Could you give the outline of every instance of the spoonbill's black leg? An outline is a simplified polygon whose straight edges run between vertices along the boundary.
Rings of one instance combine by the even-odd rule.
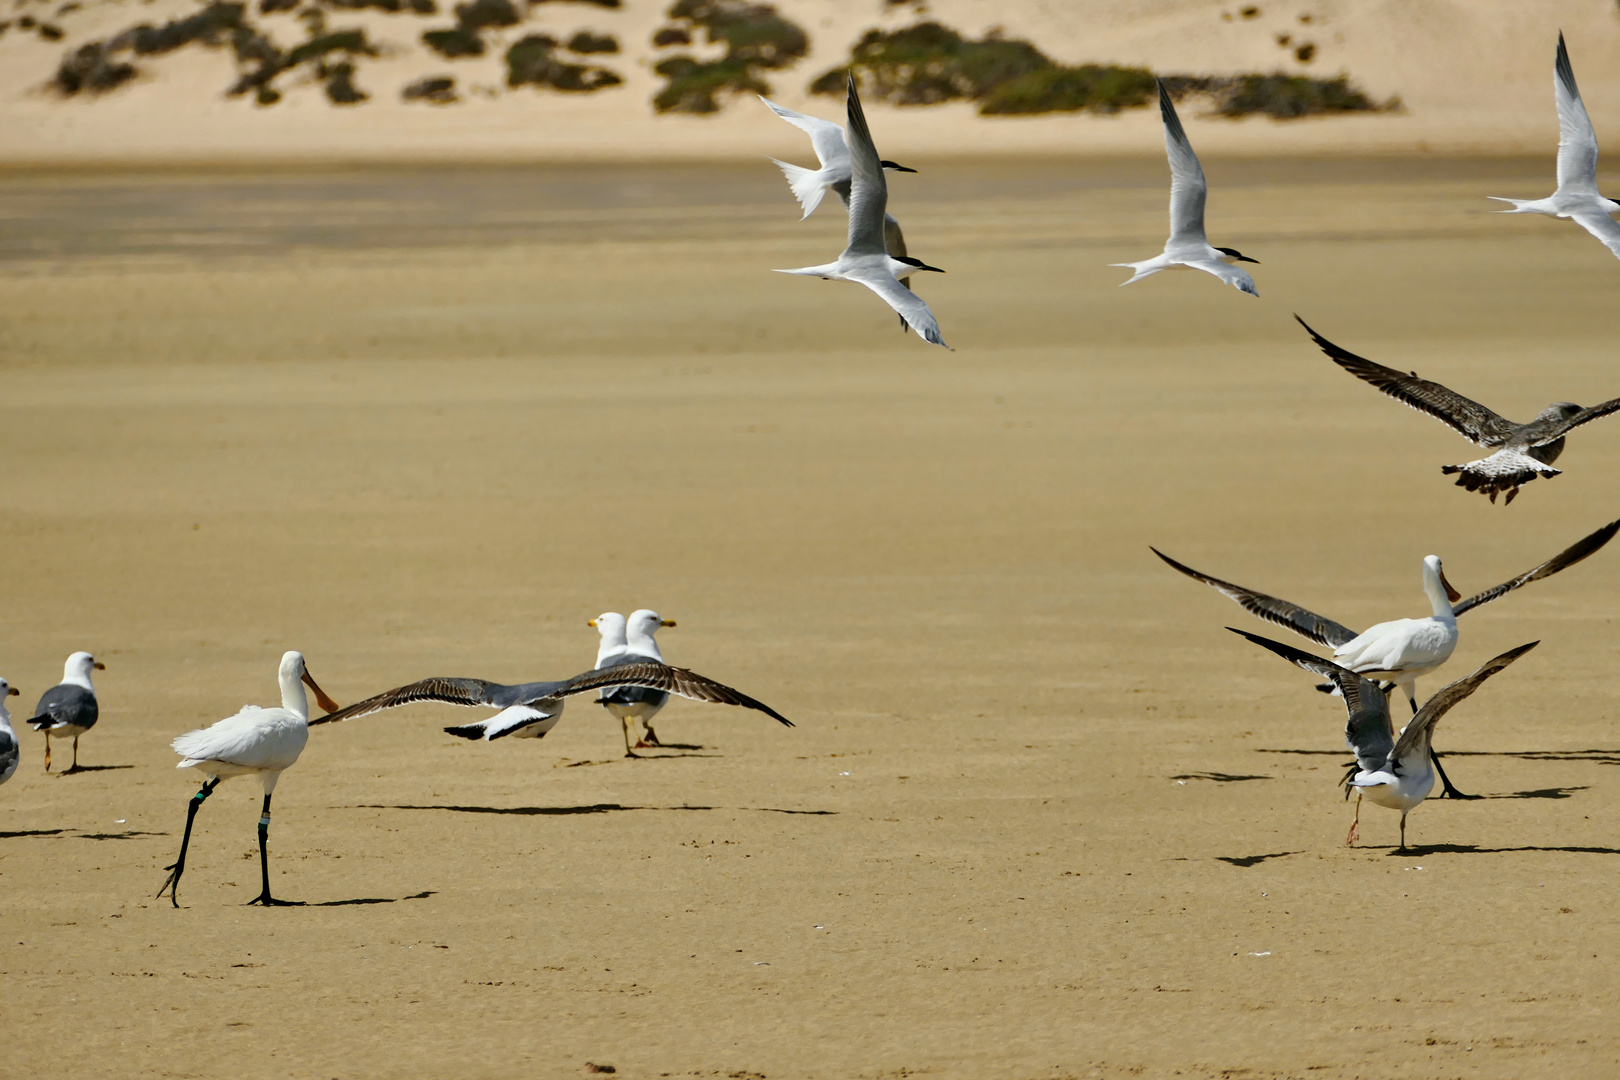
[[[267,906],[302,906],[303,902],[277,899],[271,896],[268,872],[267,841],[270,819],[271,795],[267,793],[264,798],[261,818],[258,827],[258,837],[261,866],[262,886],[261,894],[253,900],[249,901],[249,905],[260,904]]]
[[[1430,756],[1443,785],[1443,792],[1441,798],[1461,799],[1465,800],[1482,798],[1484,796],[1463,794],[1450,781],[1440,763],[1440,758],[1431,747]]]
[[[172,872],[155,898],[160,898],[165,890],[170,891],[172,905],[177,908],[177,885],[184,871],[185,861],[194,819],[202,802],[206,800],[220,782],[220,778],[216,777],[205,782],[201,789],[188,801],[187,819],[180,852],[176,863],[164,868]]]

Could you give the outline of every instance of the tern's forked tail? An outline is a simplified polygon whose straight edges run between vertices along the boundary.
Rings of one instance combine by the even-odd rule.
[[[782,170],[796,199],[803,208],[802,220],[809,217],[817,208],[825,195],[827,190],[819,172],[773,158],[769,159]]]

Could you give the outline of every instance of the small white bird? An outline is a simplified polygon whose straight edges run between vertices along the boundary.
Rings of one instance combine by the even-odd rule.
[[[1161,80],[1158,84],[1160,106],[1172,179],[1170,202],[1171,232],[1162,254],[1150,260],[1109,265],[1134,269],[1134,276],[1121,285],[1128,285],[1163,270],[1183,267],[1205,271],[1257,298],[1257,288],[1247,272],[1224,261],[1259,263],[1234,249],[1211,247],[1206,238],[1204,220],[1207,185],[1199,162],[1182,127],[1168,92]]]
[[[35,715],[27,721],[36,731],[45,731],[46,737],[44,769],[49,772],[52,760],[51,736],[73,737],[73,762],[70,768],[59,775],[69,775],[79,771],[77,753],[79,737],[95,725],[100,713],[91,677],[92,670],[105,670],[105,665],[95,660],[91,653],[80,651],[70,655],[65,662],[62,682],[45,692],[35,709]]]
[[[319,705],[328,713],[340,707],[327,696],[308,673],[304,657],[298,651],[287,651],[281,659],[278,673],[282,703],[278,709],[246,705],[238,713],[203,729],[191,731],[174,739],[171,747],[184,758],[176,768],[194,768],[211,777],[188,802],[187,819],[178,861],[166,868],[172,871],[157,895],[169,890],[172,903],[178,908],[177,887],[183,873],[193,822],[199,808],[224,778],[255,774],[261,779],[264,793],[258,836],[262,881],[261,894],[248,903],[290,907],[300,903],[272,897],[268,875],[267,844],[272,794],[282,772],[294,765],[307,742],[309,710],[304,685],[313,690]]]
[[[1483,682],[1540,643],[1533,641],[1495,657],[1469,676],[1443,687],[1424,704],[1397,736],[1393,733],[1386,696],[1377,684],[1341,666],[1267,638],[1230,628],[1233,632],[1336,684],[1347,706],[1346,742],[1357,759],[1345,776],[1346,794],[1352,789],[1379,805],[1402,811],[1400,850],[1405,851],[1405,828],[1408,812],[1427,798],[1435,783],[1431,742],[1434,727],[1446,712],[1474,692]],[[1358,835],[1360,799],[1346,842],[1353,845]]]
[[[649,722],[668,702],[669,694],[661,690],[635,686],[607,687],[599,693],[598,702],[622,722],[628,754],[635,749],[661,745]],[[659,628],[677,626],[675,621],[662,619],[656,611],[640,609],[632,613],[627,622],[622,619],[625,646],[606,656],[600,649],[595,671],[650,660],[664,663],[654,635]],[[635,722],[639,719],[645,729],[644,737],[635,738]],[[607,648],[607,637],[604,633],[603,649]]]
[[[6,783],[15,773],[20,763],[20,747],[11,723],[11,715],[6,706],[6,697],[19,695],[19,691],[3,678],[0,678],[0,784]]]
[[[936,319],[927,305],[900,281],[918,271],[945,272],[906,255],[891,253],[885,235],[887,192],[884,169],[866,123],[852,74],[848,83],[848,148],[851,166],[850,192],[848,197],[849,223],[847,246],[836,262],[797,269],[782,269],[775,272],[860,283],[876,293],[927,342],[945,347]]]
[[[1620,209],[1620,203],[1598,194],[1596,176],[1598,147],[1594,129],[1578,90],[1563,36],[1560,31],[1555,63],[1555,101],[1561,127],[1557,161],[1557,188],[1552,196],[1538,200],[1490,197],[1494,201],[1510,202],[1513,208],[1499,213],[1536,213],[1573,220],[1597,238],[1616,256],[1620,258],[1620,226],[1609,216]]]

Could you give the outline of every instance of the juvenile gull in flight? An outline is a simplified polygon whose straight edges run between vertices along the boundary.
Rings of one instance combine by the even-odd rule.
[[[1526,424],[1515,423],[1440,384],[1418,377],[1416,372],[1404,373],[1355,355],[1325,339],[1296,315],[1296,319],[1333,362],[1387,395],[1440,420],[1479,446],[1494,452],[1489,457],[1459,465],[1442,466],[1443,475],[1458,474],[1457,486],[1487,494],[1493,504],[1498,494],[1505,491],[1504,506],[1512,502],[1519,488],[1541,476],[1554,477],[1562,471],[1551,466],[1563,450],[1565,437],[1570,430],[1620,410],[1620,397],[1586,409],[1571,402],[1555,402]]]
[[[313,690],[322,709],[335,710],[337,706],[312,679],[300,652],[286,651],[280,661],[278,675],[282,704],[278,709],[246,705],[237,714],[173,739],[172,748],[184,758],[176,768],[193,768],[211,777],[189,801],[181,851],[157,897],[168,891],[173,905],[178,908],[177,887],[183,873],[194,819],[200,807],[224,778],[242,775],[258,775],[264,790],[258,837],[262,883],[261,894],[248,903],[269,906],[294,906],[299,903],[272,897],[268,875],[267,844],[272,794],[282,772],[297,761],[308,739],[308,705],[304,685]]]
[[[1170,236],[1162,253],[1152,259],[1134,263],[1109,264],[1134,269],[1134,276],[1121,285],[1128,285],[1163,270],[1182,267],[1206,271],[1250,295],[1258,297],[1257,289],[1249,273],[1225,261],[1259,263],[1234,249],[1211,247],[1205,234],[1204,217],[1207,186],[1201,167],[1186,135],[1164,84],[1158,83],[1160,107],[1172,180],[1170,203]]]
[[[1415,689],[1416,679],[1437,669],[1449,659],[1458,642],[1456,618],[1479,606],[1499,598],[1524,585],[1549,577],[1575,564],[1602,548],[1620,529],[1619,519],[1587,535],[1549,560],[1524,573],[1462,601],[1446,580],[1439,558],[1430,555],[1424,559],[1423,585],[1434,611],[1428,618],[1396,620],[1380,623],[1359,634],[1345,626],[1285,600],[1203,574],[1152,548],[1155,554],[1177,571],[1212,587],[1258,617],[1287,628],[1315,643],[1335,649],[1333,660],[1356,673],[1403,688],[1414,713],[1418,710]],[[1435,763],[1447,797],[1468,798],[1451,784],[1436,756]],[[1333,691],[1336,685],[1328,682],[1318,689]]]
[[[1474,692],[1485,681],[1540,643],[1530,642],[1495,657],[1469,676],[1443,687],[1424,704],[1397,736],[1392,729],[1387,698],[1377,684],[1345,668],[1279,642],[1228,627],[1233,632],[1336,684],[1347,707],[1346,742],[1357,758],[1344,779],[1347,797],[1351,788],[1377,804],[1401,811],[1400,850],[1405,851],[1405,828],[1408,812],[1427,798],[1435,782],[1431,741],[1434,728],[1444,714]],[[1358,834],[1360,799],[1355,818],[1346,841],[1353,844]]]
[[[1620,258],[1620,226],[1609,215],[1620,210],[1620,203],[1602,196],[1597,189],[1596,173],[1598,147],[1594,129],[1578,89],[1563,36],[1560,31],[1555,62],[1555,103],[1559,119],[1560,137],[1557,159],[1557,188],[1552,196],[1538,200],[1490,197],[1494,200],[1511,203],[1514,208],[1500,213],[1536,213],[1573,220],[1602,242],[1614,254]]]
[[[44,693],[28,722],[36,731],[44,731],[46,735],[44,769],[49,772],[52,760],[51,737],[73,737],[73,763],[61,776],[78,772],[77,753],[79,737],[95,725],[100,714],[91,678],[91,670],[104,670],[105,666],[87,652],[80,651],[70,655],[65,662],[63,681]]]

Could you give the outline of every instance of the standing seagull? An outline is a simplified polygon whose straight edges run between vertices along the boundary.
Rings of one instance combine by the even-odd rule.
[[[1568,431],[1620,410],[1620,397],[1586,409],[1571,402],[1555,402],[1527,423],[1517,424],[1436,382],[1419,378],[1415,372],[1403,373],[1353,354],[1325,339],[1296,315],[1295,317],[1329,358],[1347,371],[1409,407],[1439,419],[1480,447],[1494,451],[1491,456],[1460,465],[1442,466],[1442,475],[1458,474],[1457,486],[1487,494],[1493,504],[1500,492],[1506,492],[1504,506],[1512,502],[1519,488],[1543,475],[1549,478],[1562,473],[1550,464],[1560,456]]]
[[[302,653],[288,650],[281,659],[278,672],[282,703],[278,709],[246,705],[239,712],[208,727],[175,737],[171,747],[184,758],[176,768],[194,768],[211,777],[188,802],[187,820],[178,860],[165,869],[172,871],[157,895],[169,890],[172,903],[178,908],[177,887],[183,873],[193,822],[199,808],[223,779],[240,775],[257,775],[261,780],[264,793],[258,836],[262,881],[261,894],[249,903],[270,906],[296,906],[299,902],[276,899],[271,895],[268,873],[267,846],[272,794],[281,773],[297,761],[308,739],[308,706],[304,685],[313,690],[322,710],[334,711],[338,708],[309,675]]]
[[[628,755],[633,756],[634,749],[661,745],[649,722],[668,703],[668,692],[637,686],[619,686],[605,689],[599,693],[598,702],[622,722]],[[647,660],[664,663],[654,636],[660,627],[676,627],[676,621],[662,619],[655,610],[639,609],[630,616],[625,626],[625,649],[606,657],[599,652],[596,671]],[[646,734],[632,742],[637,718],[641,721]]]
[[[49,773],[52,759],[50,740],[52,735],[73,738],[73,762],[70,769],[58,775],[68,775],[79,771],[77,760],[78,738],[97,723],[99,710],[91,678],[91,670],[105,670],[105,665],[96,661],[89,652],[74,652],[66,660],[62,682],[45,693],[36,707],[34,716],[27,721],[35,730],[46,732],[45,769]]]
[[[1620,528],[1620,519],[1603,526],[1535,568],[1459,602],[1459,595],[1445,579],[1439,558],[1430,555],[1424,559],[1423,586],[1431,602],[1433,614],[1428,618],[1395,620],[1377,624],[1361,634],[1295,604],[1197,572],[1150,547],[1164,562],[1183,574],[1212,587],[1254,615],[1287,628],[1316,643],[1335,649],[1334,660],[1359,674],[1402,687],[1415,714],[1418,710],[1415,694],[1415,681],[1446,663],[1459,641],[1455,618],[1527,584],[1551,576],[1587,558],[1608,543]],[[1470,799],[1451,784],[1436,756],[1435,764],[1443,784],[1445,797]],[[1331,683],[1317,687],[1325,692],[1336,689]]]
[[[19,695],[19,691],[3,678],[0,678],[0,785],[12,778],[18,767],[20,760],[20,747],[11,723],[11,715],[6,706],[5,697]]]
[[[899,280],[917,271],[945,272],[908,256],[891,254],[885,238],[887,191],[883,167],[864,117],[852,73],[848,80],[848,146],[851,162],[848,239],[846,248],[835,263],[776,272],[861,283],[876,293],[929,343],[945,346],[936,320],[928,306]]]
[[[1573,220],[1602,242],[1614,254],[1620,258],[1620,226],[1609,215],[1620,210],[1620,203],[1598,194],[1596,178],[1598,147],[1594,129],[1577,87],[1563,36],[1560,31],[1555,63],[1555,102],[1559,118],[1560,136],[1557,164],[1557,188],[1552,196],[1538,200],[1491,197],[1494,201],[1509,202],[1514,208],[1500,213],[1536,213]]]
[[[1393,734],[1387,699],[1377,684],[1345,668],[1271,639],[1227,628],[1309,671],[1332,681],[1339,689],[1347,708],[1346,742],[1357,758],[1345,778],[1347,797],[1351,787],[1377,804],[1402,811],[1400,850],[1405,851],[1405,828],[1408,812],[1426,799],[1434,786],[1432,731],[1443,715],[1475,691],[1479,685],[1540,643],[1533,641],[1495,657],[1469,676],[1445,686],[1430,698],[1398,735]],[[1352,845],[1359,832],[1359,797],[1356,815],[1346,841]]]
[[[1161,79],[1158,84],[1160,106],[1172,179],[1170,202],[1171,233],[1162,254],[1147,261],[1109,265],[1132,268],[1135,275],[1121,285],[1128,285],[1163,270],[1180,267],[1202,270],[1255,297],[1259,295],[1253,280],[1247,272],[1224,261],[1259,263],[1234,249],[1212,247],[1206,238],[1204,220],[1207,185],[1199,162],[1181,125],[1173,104]]]
[[[647,659],[592,671],[565,680],[511,685],[497,684],[474,678],[434,677],[389,690],[309,722],[313,725],[345,721],[415,702],[432,701],[468,707],[484,706],[502,709],[496,715],[470,724],[444,728],[447,733],[464,738],[488,741],[509,736],[541,738],[558,723],[567,697],[608,687],[635,686],[672,693],[695,700],[744,707],[763,712],[788,727],[794,724],[764,703],[694,672]],[[626,757],[638,756],[628,750]]]

